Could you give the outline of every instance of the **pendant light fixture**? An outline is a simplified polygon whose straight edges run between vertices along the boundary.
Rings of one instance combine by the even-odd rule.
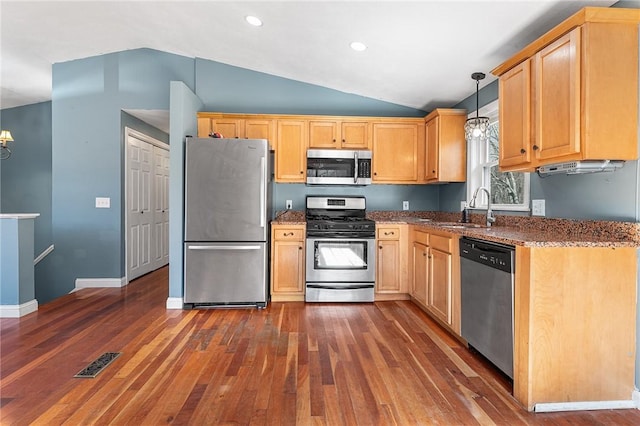
[[[465,137],[467,141],[478,141],[482,139],[486,139],[488,137],[489,119],[488,117],[478,117],[479,103],[479,81],[485,78],[485,74],[480,72],[475,72],[470,77],[476,81],[476,117],[467,119],[465,126]]]

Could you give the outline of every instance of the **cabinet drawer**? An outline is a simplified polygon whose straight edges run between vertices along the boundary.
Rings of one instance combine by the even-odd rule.
[[[275,239],[282,240],[304,240],[304,229],[298,228],[278,228],[273,230],[273,235]]]
[[[437,250],[448,253],[451,253],[451,245],[452,241],[451,238],[433,234],[430,234],[430,247]]]
[[[416,242],[420,243],[427,246],[429,245],[429,235],[427,232],[417,231],[419,230],[414,230],[413,235],[413,241]]]
[[[376,229],[377,235],[377,240],[399,240],[400,236],[400,228],[396,226],[386,227],[380,227]]]

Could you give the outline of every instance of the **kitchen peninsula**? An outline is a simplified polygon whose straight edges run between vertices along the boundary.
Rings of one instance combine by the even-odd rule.
[[[443,212],[368,212],[368,217],[376,221],[377,227],[392,225],[404,230],[405,238],[398,241],[400,257],[399,275],[408,294],[399,292],[395,298],[410,298],[444,327],[460,340],[460,285],[457,242],[462,235],[515,246],[516,257],[514,300],[514,369],[513,396],[529,410],[544,411],[581,408],[616,408],[632,406],[631,396],[634,389],[635,332],[634,321],[636,310],[636,252],[640,244],[640,223],[551,219],[499,215],[493,228],[482,227],[484,215],[472,214],[472,227],[457,223],[460,214]],[[448,324],[416,296],[414,239],[428,237],[423,243],[429,249],[429,236],[451,239],[451,267],[447,292],[451,319]],[[304,212],[287,211],[279,214],[273,225],[304,224]],[[378,270],[378,277],[386,272]],[[442,282],[431,282],[433,287]]]

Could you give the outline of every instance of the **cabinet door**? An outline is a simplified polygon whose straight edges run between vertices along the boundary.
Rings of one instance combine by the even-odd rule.
[[[438,141],[439,137],[438,133],[440,117],[435,117],[435,118],[426,123],[425,133],[426,135],[426,149],[425,172],[425,181],[434,181],[438,180],[439,160],[439,145]]]
[[[369,141],[368,134],[369,124],[366,122],[350,122],[342,122],[341,127],[341,146],[345,149],[369,149]]]
[[[413,244],[413,289],[412,294],[414,298],[424,305],[427,306],[427,290],[429,275],[429,270],[428,247],[415,241]]]
[[[376,292],[381,293],[400,293],[400,245],[398,240],[378,240],[377,269]]]
[[[501,76],[499,80],[499,157],[499,164],[501,169],[516,166],[530,166],[532,157],[531,148],[533,144],[531,132],[531,60],[526,60]]]
[[[211,119],[208,117],[198,117],[197,120],[197,134],[199,138],[204,138],[209,137],[210,133],[212,133],[211,126]]]
[[[244,137],[243,127],[244,121],[239,119],[226,119],[222,118],[220,119],[212,119],[211,122],[212,132],[216,132],[221,134],[225,138],[237,138]]]
[[[289,120],[279,120],[277,127],[277,134],[275,150],[275,169],[276,173],[275,178],[276,182],[294,182],[305,183],[307,127],[305,121]]]
[[[309,121],[309,148],[328,148],[333,149],[341,147],[338,138],[338,123],[334,121]]]
[[[452,303],[451,305],[452,296],[451,292],[452,288],[452,281],[451,277],[452,267],[452,255],[448,253],[432,248],[430,249],[431,273],[429,283],[429,300],[428,305],[434,315],[451,326],[452,322]]]
[[[275,128],[273,120],[260,120],[246,119],[244,126],[244,137],[248,139],[265,139],[269,140],[272,145],[275,143]]]
[[[542,160],[580,153],[580,99],[581,95],[580,84],[580,44],[581,28],[576,28],[539,52],[534,56],[535,76],[535,139],[533,147],[536,158]]]
[[[373,172],[372,181],[382,183],[415,183],[418,179],[419,144],[418,136],[419,130],[419,124],[389,123],[373,123]]]
[[[304,244],[302,240],[298,241],[292,240],[283,240],[275,239],[273,245],[272,288],[272,294],[286,293],[287,294],[304,294]]]

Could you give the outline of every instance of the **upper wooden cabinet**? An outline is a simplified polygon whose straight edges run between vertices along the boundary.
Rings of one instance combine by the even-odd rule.
[[[372,127],[372,134],[373,170],[372,183],[396,183],[401,184],[416,183],[421,181],[421,172],[424,162],[424,122],[420,121],[401,121],[395,122],[388,121],[382,122],[373,122]]]
[[[306,121],[300,120],[277,120],[277,135],[275,147],[275,182],[300,183],[306,182],[306,165],[307,133],[308,129]]]
[[[325,120],[313,119],[309,121],[309,148],[340,149],[368,149],[370,145],[369,130],[369,122],[362,120],[341,120],[337,119]]]
[[[464,133],[464,126],[466,119],[466,110],[448,109],[436,109],[425,117],[426,155],[424,174],[424,179],[427,183],[462,182],[466,181],[466,143]]]
[[[640,9],[585,8],[562,23],[528,46],[515,56],[492,71],[499,79],[500,149],[500,170],[535,171],[536,167],[557,162],[581,160],[634,160],[638,158],[637,138],[638,120],[638,23],[640,19]]]
[[[212,115],[214,116],[198,116],[198,137],[208,137],[214,132],[219,133],[226,138],[266,139],[270,141],[272,145],[275,143],[276,131],[275,120],[267,118],[238,118],[233,116],[229,117]]]

